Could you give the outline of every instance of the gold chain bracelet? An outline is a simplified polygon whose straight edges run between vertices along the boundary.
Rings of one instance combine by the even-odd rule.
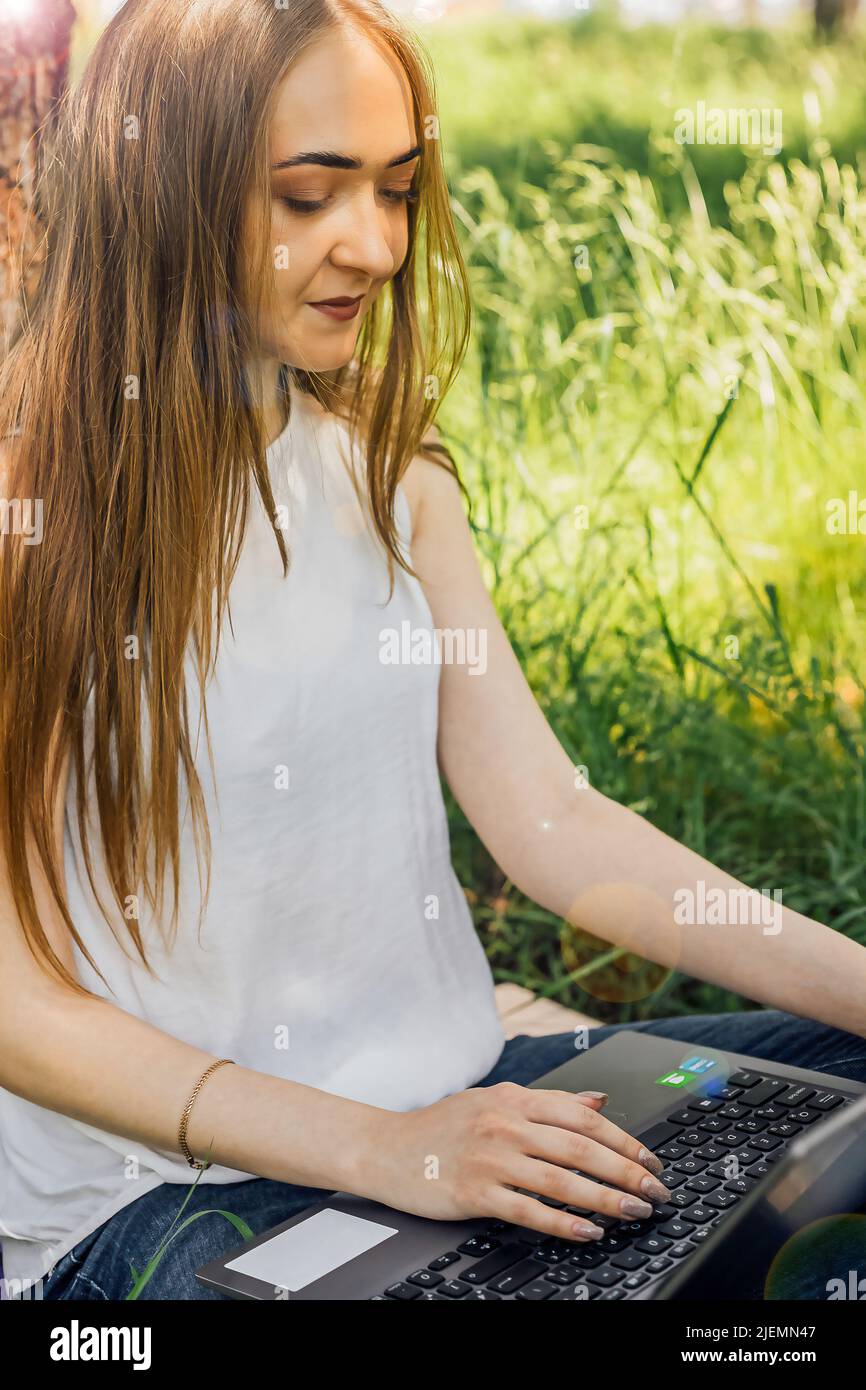
[[[179,1148],[186,1158],[189,1165],[196,1169],[203,1169],[209,1166],[208,1162],[199,1161],[194,1158],[187,1144],[187,1131],[190,1114],[194,1103],[202,1087],[210,1075],[219,1067],[226,1064],[234,1064],[233,1059],[218,1059],[202,1075],[194,1088],[185,1108],[181,1118],[178,1136]]]

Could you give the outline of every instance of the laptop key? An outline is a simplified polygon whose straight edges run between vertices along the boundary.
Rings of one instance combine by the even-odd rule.
[[[688,1151],[686,1146],[672,1142],[655,1151],[657,1157],[671,1161],[675,1160],[684,1156]]]
[[[739,1195],[736,1191],[726,1190],[726,1191],[713,1193],[708,1196],[706,1200],[706,1206],[720,1210],[726,1210],[735,1205],[739,1200]]]
[[[712,1233],[711,1228],[706,1227],[696,1228],[691,1234],[691,1241],[696,1245],[704,1242]]]
[[[659,1234],[670,1238],[675,1241],[681,1240],[690,1234],[691,1228],[689,1224],[678,1216],[659,1228]]]
[[[684,1211],[681,1216],[680,1220],[697,1225],[705,1225],[716,1213],[708,1207],[701,1205],[697,1205]]]
[[[590,1269],[595,1268],[604,1263],[604,1256],[597,1251],[588,1249],[579,1251],[578,1253],[571,1257],[569,1263],[573,1266],[580,1269]]]
[[[676,1172],[690,1176],[700,1173],[705,1169],[706,1165],[705,1160],[700,1160],[692,1156],[677,1162],[674,1166]]]
[[[435,1271],[443,1269],[455,1262],[460,1258],[457,1252],[449,1251],[438,1257],[429,1263],[428,1268]]]
[[[669,1124],[681,1127],[685,1126],[690,1127],[696,1123],[696,1115],[688,1108],[684,1108],[668,1116],[668,1120]],[[676,1134],[671,1137],[676,1138]]]
[[[777,1098],[778,1102],[787,1106],[798,1106],[805,1105],[815,1094],[815,1089],[799,1085],[791,1087]]]
[[[741,1195],[746,1195],[755,1187],[755,1179],[752,1177],[744,1176],[728,1181],[724,1190]]]
[[[618,1238],[627,1242],[632,1241],[638,1236],[646,1234],[653,1230],[655,1224],[652,1220],[649,1219],[645,1220],[636,1220],[623,1224],[618,1233]],[[669,1219],[667,1213],[663,1219]]]
[[[694,1101],[690,1103],[690,1108],[701,1111],[705,1113],[711,1113],[719,1109],[723,1103],[722,1099],[717,1099],[710,1097],[705,1097],[698,1101]]]
[[[401,1281],[388,1286],[385,1291],[385,1295],[391,1299],[404,1300],[412,1300],[421,1297],[422,1290],[407,1283]]]
[[[438,1287],[437,1293],[451,1299],[465,1298],[470,1291],[470,1286],[457,1280],[449,1280]]]
[[[783,1141],[779,1138],[771,1135],[758,1135],[751,1140],[749,1146],[754,1149],[761,1151],[770,1151],[779,1147]]]
[[[623,1288],[611,1288],[602,1293],[601,1297],[601,1301],[618,1301],[623,1299],[627,1296]]]
[[[802,1132],[800,1126],[794,1124],[788,1121],[781,1121],[770,1126],[768,1132],[769,1134],[778,1136],[784,1139],[789,1139],[795,1137],[798,1133]]]
[[[728,1129],[728,1122],[718,1116],[711,1115],[701,1120],[700,1124],[700,1128],[704,1133],[705,1137],[707,1133],[714,1134],[724,1132]]]
[[[486,1289],[472,1288],[466,1297],[466,1301],[501,1301],[501,1296]]]
[[[485,1283],[511,1266],[526,1258],[529,1251],[524,1243],[511,1242],[482,1259],[461,1273],[461,1278],[470,1284],[476,1285]],[[537,1271],[537,1264],[533,1267]]]
[[[527,1301],[541,1301],[552,1297],[555,1291],[554,1287],[544,1280],[538,1280],[534,1282],[527,1284],[517,1292],[516,1299]]]
[[[407,1282],[414,1285],[424,1288],[434,1288],[438,1285],[444,1282],[442,1275],[432,1272],[428,1269],[420,1269],[407,1276]]]
[[[660,1257],[669,1247],[672,1241],[657,1233],[655,1233],[644,1238],[636,1243],[635,1249],[640,1252],[651,1256]]]
[[[658,1123],[645,1133],[639,1136],[640,1143],[652,1151],[677,1137],[683,1125],[669,1123]],[[686,1124],[692,1123],[691,1118],[682,1122]]]
[[[687,1240],[683,1240],[676,1243],[669,1248],[668,1255],[674,1259],[680,1259],[693,1253],[695,1248],[693,1244]]]
[[[551,1265],[559,1264],[570,1257],[574,1250],[574,1243],[563,1241],[552,1237],[535,1250],[532,1257],[541,1262]]]
[[[706,1171],[710,1177],[720,1177],[722,1181],[727,1181],[734,1177],[742,1177],[746,1169],[756,1162],[756,1154],[749,1154],[748,1158],[743,1159],[734,1154],[728,1154],[718,1163],[712,1163]]]
[[[793,1112],[789,1112],[786,1118],[791,1122],[801,1125],[808,1125],[813,1123],[821,1117],[822,1112],[804,1107]]]
[[[843,1103],[843,1097],[830,1092],[819,1092],[809,1103],[811,1108],[817,1109],[823,1112],[830,1111]]]
[[[557,1301],[587,1301],[601,1297],[602,1289],[588,1285],[584,1281],[569,1288],[564,1288],[554,1293],[553,1298]]]
[[[652,1216],[651,1220],[654,1227],[659,1223],[668,1219],[675,1215],[676,1209],[673,1205],[673,1197],[666,1203],[654,1202]]]
[[[679,1142],[692,1148],[701,1146],[706,1140],[706,1134],[700,1130],[688,1130],[681,1134]],[[702,1121],[702,1129],[706,1126],[711,1123],[711,1119]]]
[[[503,1242],[497,1239],[491,1239],[474,1236],[457,1246],[459,1254],[467,1256],[483,1256],[499,1248]]]
[[[705,1144],[699,1149],[693,1151],[693,1156],[711,1162],[715,1162],[725,1156],[726,1150],[722,1147],[709,1142]]]
[[[664,1272],[668,1269],[673,1267],[673,1261],[669,1258],[665,1256],[659,1256],[651,1261],[646,1270],[653,1275]]]
[[[774,1100],[768,1104],[757,1108],[752,1112],[754,1118],[766,1122],[770,1122],[788,1119],[788,1114],[784,1107]]]
[[[582,1277],[579,1271],[566,1265],[562,1265],[550,1270],[544,1277],[554,1285],[569,1285],[575,1282]]]
[[[668,1169],[659,1176],[659,1180],[671,1191],[683,1185],[685,1181],[685,1177],[679,1174],[672,1169]]]
[[[720,1112],[720,1116],[727,1119],[736,1120],[744,1119],[750,1112],[745,1105],[732,1102],[724,1107]]]
[[[788,1089],[787,1084],[782,1082],[764,1080],[748,1090],[741,1099],[741,1103],[755,1107],[763,1105]]]
[[[608,1288],[623,1280],[624,1274],[620,1271],[612,1268],[608,1266],[591,1272],[586,1276],[586,1282],[590,1284],[603,1288]]]
[[[755,1086],[761,1078],[756,1074],[744,1071],[737,1071],[728,1078],[729,1085],[745,1089]]]
[[[591,1219],[593,1223],[605,1230],[607,1230],[618,1225],[620,1218],[606,1214],[591,1214]]]
[[[540,1274],[538,1262],[529,1259],[525,1259],[490,1282],[489,1286],[493,1292],[505,1294],[515,1293],[525,1285],[538,1279]]]
[[[742,1095],[742,1088],[730,1085],[726,1085],[714,1093],[723,1100],[735,1100]]]
[[[689,1179],[685,1187],[671,1194],[671,1199],[670,1206],[675,1210],[681,1210],[691,1205],[698,1200],[696,1193],[688,1191],[688,1182],[697,1181],[697,1179]]]
[[[633,1272],[639,1269],[648,1262],[648,1256],[640,1253],[636,1250],[629,1250],[614,1256],[611,1261],[611,1266],[629,1272]]]
[[[721,1179],[704,1174],[689,1179],[686,1184],[686,1189],[694,1192],[705,1193],[711,1192],[720,1186]]]

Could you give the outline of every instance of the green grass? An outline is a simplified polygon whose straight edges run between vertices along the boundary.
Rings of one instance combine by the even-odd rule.
[[[553,139],[529,102],[526,149],[543,142],[541,182],[475,165],[484,138],[506,147],[512,131],[491,71],[499,63],[524,90],[544,48],[539,26],[531,25],[523,47],[497,30],[478,40],[487,108],[443,112],[452,139],[452,190],[472,277],[476,321],[470,358],[441,418],[470,490],[478,545],[503,620],[543,708],[574,763],[587,765],[590,782],[756,888],[782,888],[785,902],[866,942],[863,653],[866,642],[866,536],[828,534],[825,503],[865,484],[866,255],[862,171],[836,158],[825,136],[776,162],[735,151],[742,172],[705,192],[698,164],[653,115],[653,78],[676,36],[654,30],[635,61],[634,38],[602,31],[586,64],[601,95],[617,72],[630,74],[632,129],[647,115],[641,152]],[[498,980],[513,980],[609,1019],[743,1007],[736,995],[610,954],[522,899],[494,867],[455,807],[450,807],[455,862]],[[713,50],[683,41],[678,71],[683,90],[715,102],[718,89],[743,87],[743,69],[716,69],[713,91],[702,89]],[[459,88],[473,49],[441,43],[442,95]],[[792,37],[734,36],[726,48],[786,54]],[[842,70],[850,51],[828,50],[790,64],[783,80],[795,84],[808,61]],[[574,123],[570,80],[545,96],[544,113],[560,95],[558,131]],[[840,131],[855,97],[839,97]],[[587,508],[587,529],[574,525],[577,507]],[[587,267],[574,266],[579,246],[586,246]]]
[[[555,167],[546,142],[599,144],[614,150],[622,165],[664,181],[665,173],[654,160],[651,135],[672,133],[675,110],[703,101],[716,107],[776,107],[783,112],[784,157],[805,158],[816,134],[823,134],[842,163],[853,161],[862,147],[866,113],[866,88],[863,83],[866,32],[831,46],[814,46],[807,21],[767,31],[693,22],[622,30],[603,13],[591,13],[560,24],[533,18],[435,24],[420,33],[433,59],[443,116],[443,145],[452,166],[489,168],[504,189],[525,178],[544,187]],[[706,145],[694,148],[695,167],[714,216],[724,216],[723,183],[744,173],[746,161],[742,150],[728,145]],[[676,180],[666,190],[677,198]]]

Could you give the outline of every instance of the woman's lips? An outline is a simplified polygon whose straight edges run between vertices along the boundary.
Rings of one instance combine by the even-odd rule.
[[[351,300],[345,297],[341,297],[335,300],[315,302],[311,302],[310,306],[329,317],[341,321],[349,320],[355,317],[359,311],[363,296],[359,296]]]

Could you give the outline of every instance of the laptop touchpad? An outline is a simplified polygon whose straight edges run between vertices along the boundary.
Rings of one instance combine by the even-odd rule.
[[[326,1208],[307,1219],[285,1230],[226,1264],[225,1268],[247,1275],[279,1288],[297,1292],[397,1233],[396,1229],[330,1208]]]

